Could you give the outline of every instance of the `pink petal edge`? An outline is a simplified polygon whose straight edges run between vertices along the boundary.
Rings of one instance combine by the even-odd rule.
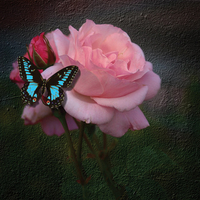
[[[94,101],[100,105],[110,107],[112,107],[116,109],[121,112],[126,111],[128,111],[132,109],[141,104],[144,100],[146,96],[148,89],[148,87],[146,86],[144,86],[134,92],[131,93],[127,95],[121,97],[115,98],[101,98],[91,97]]]
[[[111,135],[115,137],[120,137],[124,135],[128,130],[129,129],[134,130],[138,130],[146,128],[149,124],[147,120],[142,112],[139,108],[140,107],[136,107],[135,109],[126,112],[122,112],[116,111],[112,120],[107,123],[98,125],[101,131],[107,134]]]
[[[34,107],[32,107],[28,105],[26,105],[23,111],[21,118],[24,119],[25,125],[34,124],[39,123],[37,122],[51,114],[51,109],[47,106],[44,105],[41,100],[39,100],[39,104]]]
[[[106,107],[99,105],[93,100],[89,97],[81,95],[73,90],[69,91],[65,91],[66,97],[67,95],[67,100],[65,104],[63,106],[66,112],[77,119],[84,122],[89,123],[100,124],[105,123],[111,120],[114,114],[114,109],[112,108]]]

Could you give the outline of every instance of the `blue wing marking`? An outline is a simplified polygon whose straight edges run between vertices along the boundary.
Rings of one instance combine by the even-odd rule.
[[[23,59],[24,69],[26,71],[28,71],[28,68],[32,65],[30,65],[24,60]]]
[[[59,81],[58,82],[58,83],[60,86],[64,84],[64,81],[67,79],[63,80],[63,79]]]
[[[33,76],[31,75],[27,75],[27,77],[26,77],[28,81],[33,80]],[[28,73],[27,72],[27,74],[28,74]]]
[[[58,84],[61,86],[63,86],[65,82],[69,76],[72,70],[68,70],[68,71],[63,73],[65,74],[62,79],[58,81]]]
[[[52,101],[56,99],[57,97],[58,99],[60,95],[59,94],[59,87],[57,86],[50,86],[51,97],[50,98],[52,99],[48,99]]]
[[[37,93],[35,93],[36,90],[38,86],[38,84],[34,82],[32,83],[33,82],[29,83],[27,90],[28,94],[32,97],[36,97],[37,99]]]

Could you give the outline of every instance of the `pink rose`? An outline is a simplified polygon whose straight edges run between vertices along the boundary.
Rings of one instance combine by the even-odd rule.
[[[97,124],[102,131],[115,137],[119,137],[125,134],[128,129],[135,130],[142,129],[150,125],[144,115],[138,107],[142,102],[155,96],[159,90],[161,81],[159,76],[152,71],[152,63],[145,61],[144,53],[138,45],[132,42],[127,34],[119,28],[113,26],[108,24],[97,25],[92,20],[87,20],[78,31],[71,26],[69,28],[71,34],[67,37],[57,30],[57,34],[54,36],[58,54],[64,67],[71,64],[76,64],[81,71],[81,75],[77,83],[72,91],[66,91],[67,97],[67,101],[64,107],[67,113],[76,118],[87,123],[92,123]]]
[[[40,123],[44,132],[48,135],[52,135],[55,134],[59,136],[65,132],[62,126],[62,125],[58,119],[52,115],[52,111],[49,107],[44,105],[41,100],[39,100],[39,104],[34,107],[27,105],[25,107],[22,114],[22,117],[24,120],[25,125],[32,125],[38,123]],[[41,36],[37,36],[30,41],[32,42],[29,46],[29,53],[33,52],[32,51],[31,48],[33,44],[35,49],[35,50],[39,50],[38,52],[41,56],[44,59],[47,54],[46,49],[42,47],[45,43],[42,41]],[[13,63],[13,69],[10,74],[10,79],[14,82],[21,88],[23,87],[24,83],[21,79],[19,75],[19,70],[18,66],[17,61]],[[51,67],[47,68],[43,73],[42,71],[44,70],[38,70],[40,71],[43,78],[48,79],[52,74],[53,76],[52,71],[54,73],[61,69],[65,67],[61,64],[57,63]],[[58,48],[55,44],[55,38],[54,38],[59,30],[57,30],[50,33],[46,34],[46,38],[47,38],[56,56],[56,60],[59,60],[59,57],[57,55],[57,48]],[[77,129],[77,126],[72,117],[68,114],[65,115],[68,126],[70,130]],[[25,56],[29,59],[28,54],[26,52]]]

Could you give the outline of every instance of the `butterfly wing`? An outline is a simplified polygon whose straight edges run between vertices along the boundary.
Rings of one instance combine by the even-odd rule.
[[[18,59],[18,63],[20,75],[21,79],[26,82],[35,82],[41,84],[43,83],[43,79],[40,73],[37,68],[31,61],[26,58],[22,56],[19,56]]]
[[[66,67],[56,73],[51,77],[47,80],[46,86],[47,88],[48,94],[46,102],[51,108],[55,108],[59,107],[64,99],[64,93],[61,87],[68,88],[71,86],[73,81],[78,73],[79,70],[77,66],[69,66],[67,67]]]
[[[47,88],[48,95],[45,100],[46,101],[46,105],[47,105],[51,108],[56,108],[60,107],[62,102],[64,99],[64,94],[63,90],[59,87],[54,85],[52,85],[48,87]]]
[[[41,97],[40,89],[41,87],[38,83],[32,82],[26,82],[22,88],[21,87],[21,91],[23,103],[27,103],[27,104],[31,105],[37,102]]]
[[[40,99],[41,95],[40,90],[43,84],[43,79],[40,73],[37,69],[35,65],[30,61],[26,58],[22,56],[19,56],[18,59],[18,63],[20,75],[21,79],[26,82],[24,85],[21,90],[22,98],[23,102],[28,104],[31,105],[38,101]]]

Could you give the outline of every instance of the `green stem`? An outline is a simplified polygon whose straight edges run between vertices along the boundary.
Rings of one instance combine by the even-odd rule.
[[[97,148],[100,152],[101,149],[101,146],[96,135],[97,134],[93,134],[93,138],[97,146]]]
[[[92,146],[85,133],[83,133],[83,138],[84,136],[85,141],[87,144],[91,152],[94,153],[94,150]]]
[[[107,146],[107,137],[105,133],[103,133],[103,146],[104,152],[106,150]]]
[[[98,164],[101,172],[102,172],[104,178],[107,183],[107,184],[112,191],[116,199],[120,199],[120,198],[122,195],[120,191],[115,187],[115,184],[112,177],[112,174],[108,168],[105,162],[103,161],[105,160],[101,160],[97,152],[95,151],[87,137],[85,133],[84,132],[83,136],[91,152],[94,154]],[[94,135],[95,140],[97,140],[97,139]]]
[[[77,119],[73,117],[74,120],[79,129],[80,129],[81,126],[79,121],[77,121]]]
[[[84,122],[81,122],[80,130],[79,135],[78,147],[77,154],[77,158],[79,165],[80,167],[81,165],[81,157],[82,143],[84,130],[85,124]]]
[[[80,180],[82,186],[84,184],[84,180],[82,174],[79,164],[77,160],[75,152],[71,138],[69,129],[68,128],[65,117],[64,115],[60,115],[59,119],[62,124],[67,136],[67,139],[71,154],[73,162],[74,162],[78,176]]]
[[[70,134],[65,117],[65,112],[63,108],[60,108],[60,110],[54,109],[52,109],[54,116],[58,118],[62,124],[63,127],[66,133],[67,137],[67,139],[71,154],[73,162],[74,162],[75,166],[78,176],[79,179],[82,186],[83,198],[84,200],[88,199],[86,189],[84,183],[85,185],[85,181],[84,178],[82,174],[81,167],[82,167],[81,162],[81,152],[82,142],[82,138],[84,126],[83,124],[80,132],[79,143],[80,146],[78,150],[78,154],[79,160],[77,160],[77,159],[73,145]]]

